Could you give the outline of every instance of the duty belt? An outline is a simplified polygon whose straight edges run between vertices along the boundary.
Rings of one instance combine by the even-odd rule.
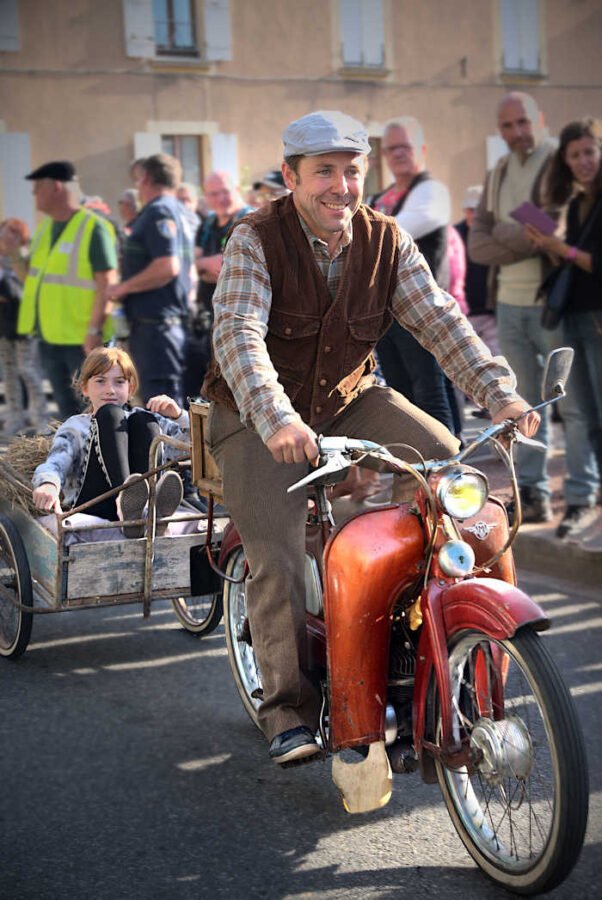
[[[155,325],[161,325],[170,326],[183,324],[184,320],[183,316],[175,316],[164,318],[151,318],[134,316],[131,320],[132,324]]]

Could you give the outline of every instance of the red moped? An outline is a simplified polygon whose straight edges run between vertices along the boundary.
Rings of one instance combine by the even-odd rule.
[[[587,763],[581,728],[569,693],[539,634],[550,626],[544,611],[517,586],[510,546],[520,524],[520,502],[512,460],[512,443],[523,439],[514,420],[486,428],[475,441],[450,460],[407,463],[369,441],[321,437],[319,466],[289,490],[311,487],[313,495],[308,517],[306,565],[307,627],[312,667],[324,693],[320,732],[324,753],[333,756],[333,778],[350,813],[384,806],[391,794],[393,773],[419,771],[425,783],[439,783],[448,812],[469,853],[490,879],[519,894],[533,895],[556,887],[573,868],[583,843],[588,807]],[[255,723],[263,691],[247,619],[244,550],[234,526],[228,527],[221,547],[220,568],[225,571],[224,618],[230,664],[243,705]],[[412,476],[418,482],[413,502],[365,510],[335,527],[328,498],[329,487],[342,479],[352,463],[368,457],[398,476]],[[489,495],[486,477],[464,460],[490,441],[508,465],[516,502],[515,520],[510,530],[504,505]],[[563,395],[572,352],[563,347],[548,359],[541,407]],[[354,764],[339,753],[353,747],[364,757]]]

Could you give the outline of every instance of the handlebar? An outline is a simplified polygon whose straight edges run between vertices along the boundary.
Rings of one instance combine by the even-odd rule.
[[[446,459],[434,459],[413,463],[403,462],[391,453],[385,446],[371,441],[359,439],[351,439],[345,436],[320,436],[317,440],[319,452],[319,464],[309,474],[288,488],[289,493],[313,483],[320,481],[324,484],[334,484],[342,480],[353,461],[355,455],[368,455],[385,463],[389,463],[390,470],[399,472],[398,466],[402,465],[405,472],[410,468],[419,473],[425,474],[453,464],[462,462],[487,442],[508,434],[513,440],[542,449],[546,449],[543,443],[525,437],[518,432],[518,419],[508,419],[501,423],[488,426],[474,440],[455,455]]]

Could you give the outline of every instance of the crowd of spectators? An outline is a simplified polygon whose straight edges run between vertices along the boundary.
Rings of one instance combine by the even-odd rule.
[[[162,153],[132,163],[132,185],[119,193],[117,217],[99,196],[83,195],[74,165],[67,161],[45,163],[29,174],[38,211],[44,216],[32,240],[25,223],[12,217],[0,224],[0,360],[4,381],[5,416],[1,428],[4,436],[47,431],[49,418],[42,377],[48,378],[61,420],[80,411],[81,403],[70,385],[89,351],[109,341],[128,348],[140,374],[139,400],[166,393],[185,409],[189,397],[198,396],[211,355],[212,301],[231,227],[241,219],[288,192],[280,168],[269,169],[244,194],[229,173],[215,168],[199,186],[183,181],[179,161]],[[420,121],[406,115],[385,124],[382,142],[383,160],[394,181],[366,203],[396,219],[399,227],[412,236],[439,285],[455,299],[493,355],[503,352],[517,375],[520,394],[537,403],[543,358],[551,348],[568,342],[577,349],[578,369],[560,411],[565,432],[567,468],[564,490],[566,510],[557,532],[560,538],[575,535],[592,521],[598,500],[602,425],[599,354],[594,345],[600,339],[599,244],[602,216],[600,193],[600,132],[593,120],[571,124],[558,145],[545,128],[543,116],[531,96],[513,91],[497,106],[497,126],[509,150],[483,180],[466,188],[462,219],[452,225],[449,191],[426,167],[427,143]],[[450,383],[431,354],[395,321],[377,347],[381,377],[462,439],[464,398]],[[524,520],[539,523],[551,519],[546,454],[523,446],[517,459]],[[573,305],[556,332],[545,331],[541,323],[541,305],[534,302],[550,266],[561,263],[574,269]],[[514,220],[513,211],[525,200],[547,210],[559,223],[552,238]],[[578,241],[587,221],[594,220],[582,247]],[[544,415],[539,435],[545,443],[548,425]],[[471,414],[486,418],[488,411],[478,408]]]

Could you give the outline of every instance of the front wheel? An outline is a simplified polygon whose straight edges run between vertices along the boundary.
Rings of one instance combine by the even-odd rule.
[[[237,689],[244,707],[254,724],[258,726],[258,710],[262,700],[262,690],[261,677],[252,644],[248,621],[245,587],[245,581],[240,581],[244,574],[246,561],[242,548],[237,548],[228,559],[225,574],[236,581],[226,580],[224,586],[224,623],[229,662]]]
[[[588,813],[588,782],[586,754],[581,728],[569,693],[542,639],[527,626],[510,639],[497,641],[475,630],[457,635],[448,650],[455,740],[468,742],[477,755],[474,766],[453,770],[436,761],[438,777],[444,800],[457,832],[474,860],[491,879],[518,894],[531,895],[551,890],[565,879],[577,861],[583,843]]]

